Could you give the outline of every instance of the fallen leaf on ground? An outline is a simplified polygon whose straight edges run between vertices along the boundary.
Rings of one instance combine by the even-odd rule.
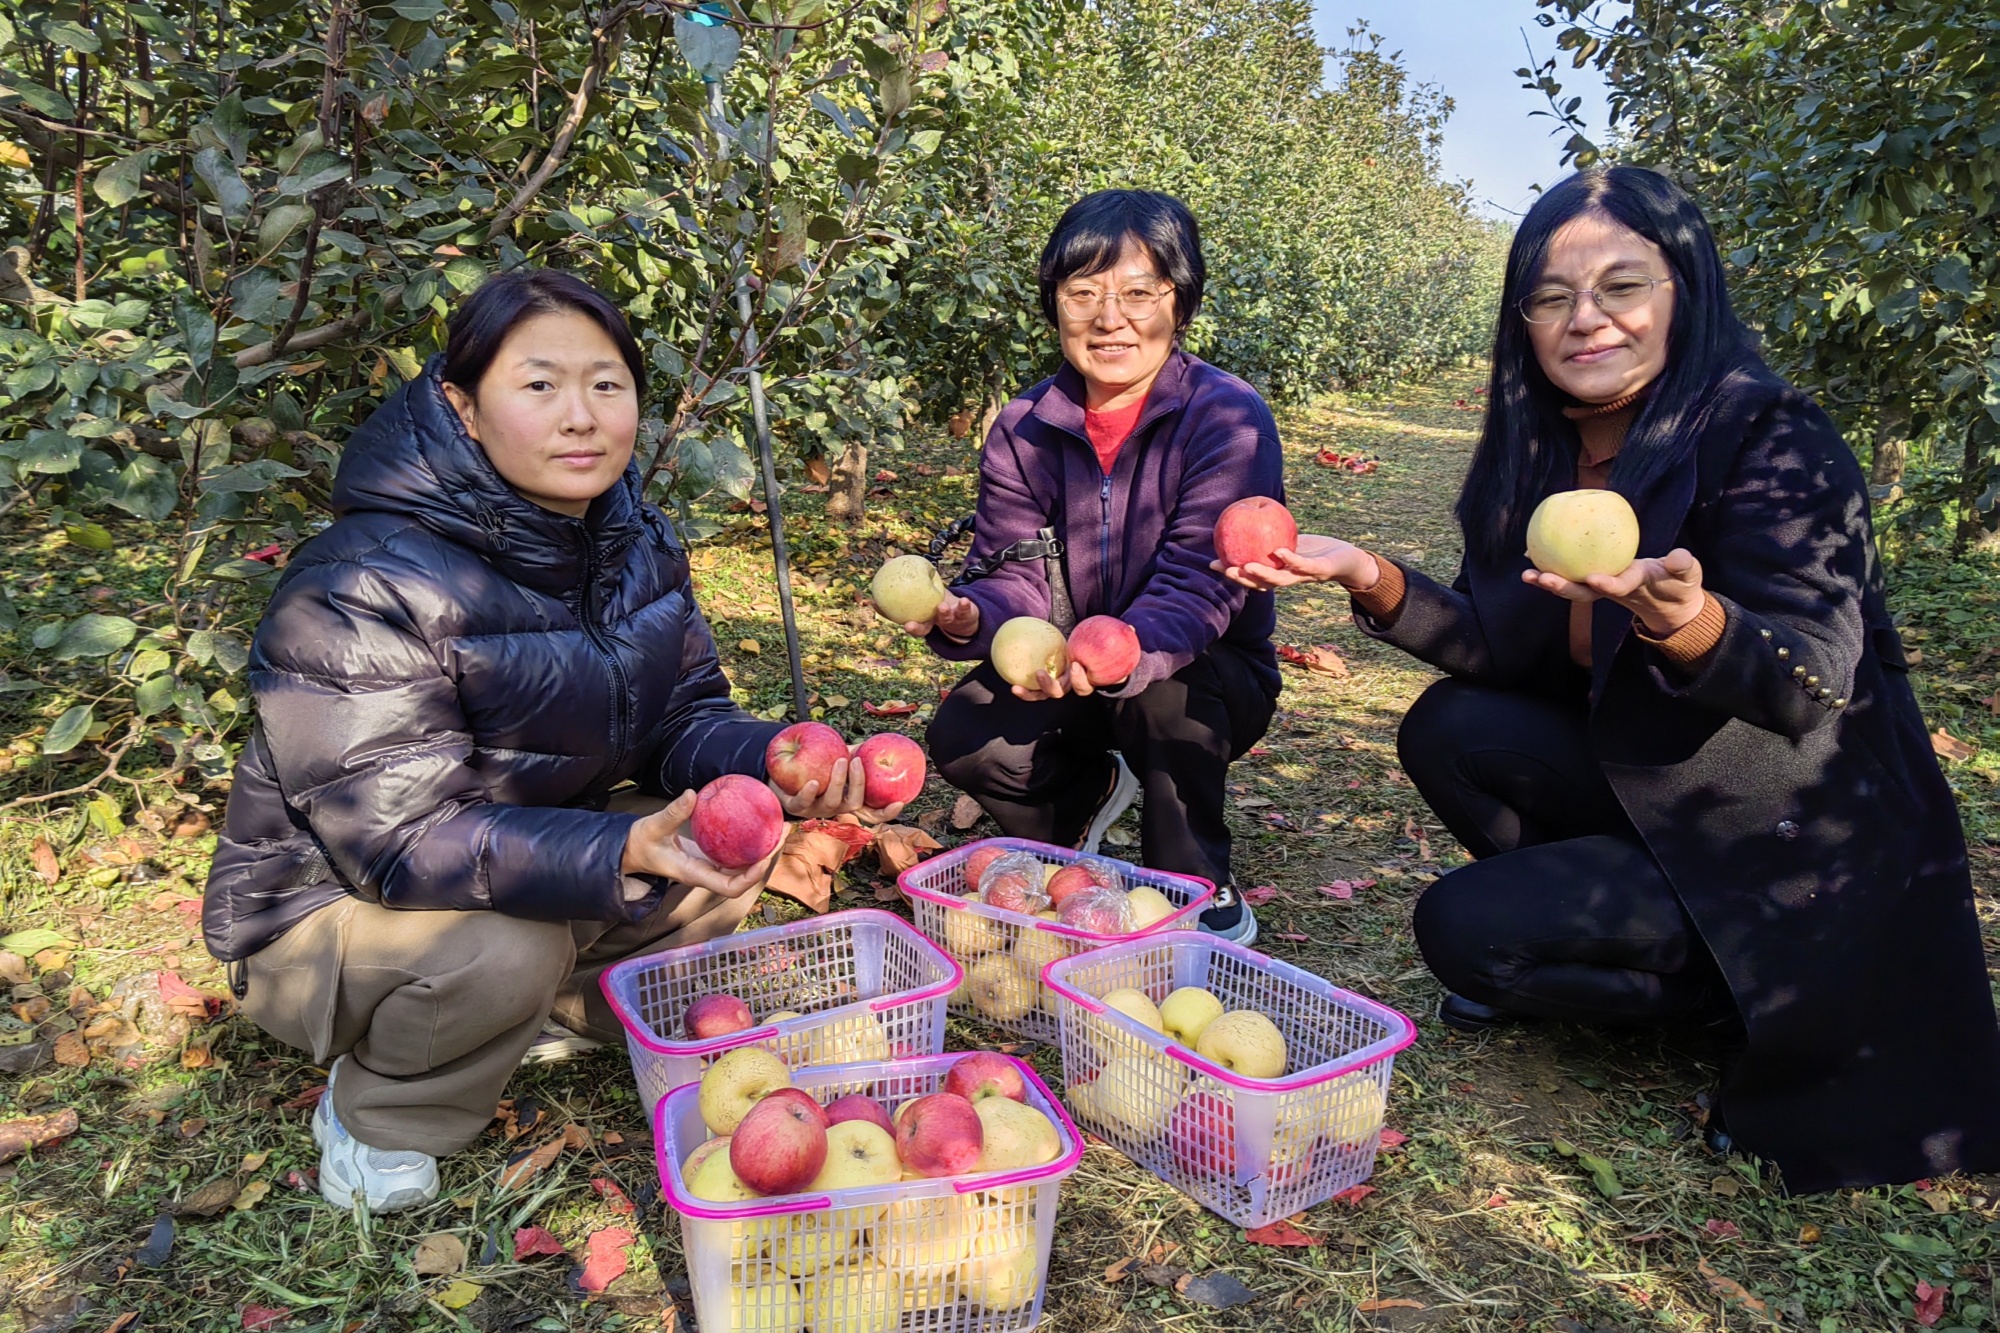
[[[441,1305],[450,1310],[459,1310],[472,1303],[484,1290],[480,1284],[468,1280],[460,1279],[449,1283],[434,1299]]]
[[[1798,1238],[1800,1243],[1809,1245],[1817,1243],[1821,1238],[1821,1230],[1816,1224],[1806,1223],[1800,1229]]]
[[[526,1183],[554,1162],[565,1146],[562,1138],[555,1138],[533,1149],[520,1151],[509,1158],[500,1175],[499,1187],[504,1190],[518,1187]]]
[[[1408,1136],[1394,1129],[1385,1127],[1380,1131],[1379,1142],[1380,1149],[1386,1151],[1400,1146],[1408,1141]]]
[[[1286,1220],[1280,1219],[1261,1227],[1245,1232],[1245,1239],[1254,1244],[1276,1247],[1310,1247],[1320,1245],[1322,1241],[1301,1231]]]
[[[877,717],[886,717],[907,715],[917,711],[918,705],[912,702],[892,699],[879,704],[864,701],[862,705],[864,713]]]
[[[66,1108],[50,1114],[0,1122],[0,1162],[9,1161],[29,1151],[57,1143],[76,1133],[79,1127],[78,1114],[72,1109]]]
[[[1275,932],[1273,938],[1282,941],[1296,943],[1311,943],[1311,936],[1295,933]]]
[[[1117,1283],[1129,1276],[1133,1267],[1138,1261],[1132,1257],[1127,1257],[1107,1266],[1103,1274],[1103,1280],[1108,1283]]]
[[[1405,1309],[1422,1310],[1427,1308],[1422,1302],[1408,1298],[1380,1298],[1361,1301],[1356,1308],[1359,1313],[1373,1313],[1389,1309]]]
[[[44,839],[37,839],[33,845],[31,856],[36,873],[44,883],[53,885],[59,881],[61,877],[59,858],[50,843]]]
[[[172,1216],[166,1213],[158,1213],[147,1239],[135,1253],[134,1258],[139,1266],[150,1269],[162,1267],[169,1260],[175,1239],[176,1225]]]
[[[134,1311],[127,1311],[119,1315],[104,1329],[102,1333],[124,1333],[138,1320],[138,1313]]]
[[[245,1154],[238,1168],[239,1174],[251,1174],[263,1168],[271,1154],[269,1150]]]
[[[912,826],[892,824],[878,827],[875,831],[875,843],[880,867],[883,874],[894,877],[916,865],[931,853],[942,850],[942,844],[928,834]]]
[[[1244,890],[1240,895],[1243,901],[1253,906],[1261,906],[1267,904],[1278,896],[1278,888],[1273,885],[1263,885]]]
[[[1766,1303],[1750,1294],[1739,1282],[1721,1274],[1703,1258],[1698,1258],[1697,1267],[1712,1292],[1726,1301],[1736,1301],[1752,1312],[1761,1315],[1766,1312]]]
[[[613,1212],[619,1214],[632,1214],[635,1210],[630,1199],[616,1182],[607,1178],[599,1177],[590,1181],[591,1188],[595,1194],[604,1199]]]
[[[1735,1175],[1718,1175],[1712,1179],[1710,1189],[1713,1194],[1728,1197],[1736,1197],[1741,1191],[1741,1182]]]
[[[317,1168],[308,1168],[302,1171],[297,1169],[288,1170],[284,1182],[287,1188],[304,1193],[317,1193]]]
[[[24,955],[31,955],[53,948],[74,947],[75,941],[59,932],[49,928],[28,928],[0,937],[0,948]]]
[[[813,456],[805,461],[805,472],[812,482],[822,484],[828,482],[830,475],[830,466],[824,456]]]
[[[204,1040],[192,1041],[183,1051],[180,1060],[181,1067],[190,1070],[197,1070],[209,1067],[214,1064],[215,1060],[208,1041]]]
[[[1711,1218],[1704,1221],[1703,1230],[1713,1238],[1727,1240],[1739,1238],[1741,1233],[1737,1225],[1727,1220]]]
[[[466,1244],[459,1236],[445,1232],[427,1234],[417,1242],[412,1255],[412,1267],[419,1276],[436,1276],[458,1272],[464,1268],[467,1258]]]
[[[955,801],[951,809],[949,819],[950,825],[954,830],[963,831],[971,829],[985,813],[975,798],[967,795],[960,795]]]
[[[1914,1317],[1917,1323],[1926,1328],[1934,1326],[1944,1316],[1946,1288],[1933,1286],[1921,1278],[1915,1286]]]
[[[1333,1201],[1344,1203],[1357,1209],[1365,1198],[1378,1191],[1377,1187],[1366,1184],[1358,1184],[1332,1196]]]
[[[181,1215],[206,1218],[221,1212],[233,1202],[241,1188],[236,1177],[231,1175],[209,1182],[181,1201],[176,1210]]]
[[[585,1258],[575,1283],[585,1292],[601,1292],[628,1269],[629,1263],[627,1249],[635,1239],[634,1233],[622,1227],[612,1227],[593,1233],[587,1238]]]
[[[182,1121],[177,1128],[178,1134],[184,1139],[190,1139],[198,1136],[207,1128],[208,1120],[203,1117],[194,1117]]]
[[[326,1085],[322,1084],[306,1088],[293,1098],[282,1104],[280,1109],[288,1110],[315,1109],[326,1090]]]
[[[553,1234],[543,1227],[537,1225],[518,1229],[514,1236],[514,1260],[517,1264],[531,1257],[561,1255],[566,1253],[565,1249]]]
[[[159,993],[171,1011],[189,1018],[196,1022],[205,1022],[219,1013],[224,1003],[223,997],[206,993],[192,986],[171,970],[161,970],[156,976]]]
[[[573,1122],[565,1125],[562,1134],[562,1140],[565,1147],[578,1150],[588,1150],[592,1145],[590,1130],[581,1125]]]
[[[31,979],[26,959],[16,953],[9,951],[0,951],[0,981],[12,985],[27,984]]]
[[[1962,760],[1969,759],[1977,753],[1977,747],[1949,735],[1945,727],[1941,726],[1931,736],[1931,742],[1934,753],[1940,757],[1953,760]]]
[[[66,948],[47,948],[36,952],[33,959],[35,966],[43,973],[59,971],[68,968],[73,952]]]
[[[1341,678],[1349,675],[1348,665],[1335,645],[1323,644],[1302,648],[1293,645],[1281,644],[1276,646],[1277,656],[1283,661],[1304,667],[1309,671]]]
[[[1341,900],[1347,900],[1352,898],[1355,890],[1355,885],[1351,881],[1340,880],[1327,885],[1319,886],[1319,892],[1330,897]]]
[[[269,1307],[252,1304],[243,1307],[240,1318],[242,1329],[247,1333],[258,1333],[258,1331],[272,1329],[290,1316],[290,1309],[283,1307]]]
[[[252,1209],[270,1193],[271,1185],[269,1181],[258,1180],[244,1185],[231,1200],[231,1207],[237,1211],[247,1211]]]
[[[1259,1295],[1235,1277],[1225,1272],[1214,1272],[1197,1276],[1185,1277],[1175,1283],[1174,1289],[1185,1301],[1208,1308],[1226,1309],[1256,1301]]]

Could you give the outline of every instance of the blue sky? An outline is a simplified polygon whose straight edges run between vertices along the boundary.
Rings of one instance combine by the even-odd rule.
[[[1472,181],[1474,203],[1493,217],[1518,216],[1534,200],[1533,186],[1550,184],[1568,173],[1558,164],[1565,135],[1551,136],[1554,120],[1529,114],[1547,105],[1539,94],[1523,89],[1513,71],[1530,63],[1521,37],[1524,30],[1540,60],[1556,54],[1553,31],[1535,26],[1535,0],[1315,0],[1315,24],[1321,45],[1343,50],[1348,42],[1346,31],[1358,17],[1384,38],[1384,51],[1399,51],[1414,80],[1440,86],[1457,104],[1446,127],[1442,157],[1447,176]],[[1581,113],[1593,128],[1602,129],[1605,117],[1602,82],[1593,69],[1571,70],[1565,54],[1557,71],[1566,93],[1586,98]]]

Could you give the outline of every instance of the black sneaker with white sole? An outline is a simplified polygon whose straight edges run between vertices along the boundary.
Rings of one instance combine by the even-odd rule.
[[[1111,750],[1110,755],[1115,765],[1114,776],[1110,790],[1088,825],[1078,850],[1084,855],[1097,855],[1104,835],[1130,808],[1140,793],[1140,784],[1119,752]]]
[[[1247,947],[1255,944],[1258,937],[1258,925],[1249,905],[1243,900],[1233,884],[1218,886],[1210,908],[1203,912],[1199,920],[1199,930]]]

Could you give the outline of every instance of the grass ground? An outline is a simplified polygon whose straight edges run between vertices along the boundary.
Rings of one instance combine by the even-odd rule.
[[[1696,1130],[1712,1072],[1696,1045],[1546,1026],[1480,1039],[1454,1035],[1429,1019],[1437,995],[1408,934],[1409,908],[1425,882],[1460,858],[1395,764],[1394,726],[1431,673],[1352,630],[1342,595],[1293,594],[1281,601],[1280,641],[1338,647],[1351,668],[1344,678],[1287,668],[1282,710],[1263,745],[1233,772],[1240,880],[1275,890],[1259,911],[1269,951],[1417,1016],[1423,1035],[1397,1062],[1389,1119],[1409,1140],[1384,1156],[1365,1198],[1322,1205],[1298,1220],[1312,1246],[1265,1248],[1100,1146],[1065,1186],[1047,1304],[1049,1330],[1444,1329],[1486,1333],[1785,1328],[1869,1333],[1918,1327],[1993,1328],[1997,1180],[1944,1179],[1913,1187],[1788,1199],[1752,1164],[1709,1157]],[[147,1329],[450,1330],[660,1329],[683,1271],[675,1220],[662,1210],[622,1052],[517,1077],[512,1117],[446,1167],[445,1196],[429,1210],[367,1221],[334,1213],[292,1183],[316,1161],[306,1121],[323,1075],[237,1018],[162,1006],[150,974],[169,969],[199,988],[222,989],[189,910],[213,842],[185,804],[134,817],[117,836],[73,813],[0,816],[6,929],[51,928],[66,939],[28,965],[15,1004],[72,1002],[99,1055],[0,1079],[0,1121],[73,1109],[82,1127],[62,1145],[0,1167],[0,1333]],[[801,618],[815,708],[850,734],[921,723],[954,672],[856,607],[856,594],[879,561],[972,507],[974,453],[946,440],[887,458],[867,520],[849,529],[825,523],[811,494],[792,497]],[[1457,556],[1447,508],[1478,423],[1477,380],[1467,371],[1380,395],[1334,397],[1284,418],[1293,506],[1305,528],[1348,535],[1447,575]],[[1917,675],[1930,718],[1977,751],[1947,766],[1965,805],[1992,954],[2000,956],[1994,783],[2000,777],[1992,571],[1909,556],[1894,574],[1894,595],[1926,657]],[[786,698],[783,642],[759,517],[739,511],[695,555],[700,591],[744,703],[772,710]],[[143,558],[85,555],[26,531],[4,538],[17,602],[24,582],[57,599],[144,576]],[[565,1258],[513,1259],[513,1232],[537,1224],[579,1256],[589,1235],[622,1226],[638,1234],[631,1271],[586,1301]],[[1258,1299],[1215,1311],[1135,1275],[1109,1282],[1106,1269],[1133,1258],[1237,1277]],[[508,1159],[576,1124],[590,1134],[522,1185],[502,1185]],[[418,1240],[442,1232],[465,1244],[462,1272],[419,1272]],[[22,760],[0,794],[55,788],[88,775]],[[1381,459],[1368,476],[1315,466],[1321,448]],[[25,733],[64,705],[15,702],[8,718]],[[913,814],[937,827],[951,794],[934,780]],[[873,904],[877,883],[856,875],[835,906]],[[919,711],[881,723],[862,710],[899,700]],[[998,1036],[955,1023],[954,1046],[992,1044]],[[1338,879],[1366,883],[1345,900],[1318,891]],[[1027,1052],[1052,1079],[1060,1061],[1042,1048]],[[219,809],[220,789],[190,796]]]

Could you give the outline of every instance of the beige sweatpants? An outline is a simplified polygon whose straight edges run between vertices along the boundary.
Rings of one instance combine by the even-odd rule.
[[[759,891],[728,900],[703,889],[672,883],[657,908],[636,924],[531,921],[487,911],[406,911],[351,897],[316,912],[247,961],[248,985],[242,1008],[262,1029],[325,1064],[347,1055],[334,1089],[334,1112],[356,1138],[373,1147],[447,1155],[469,1144],[490,1121],[503,1090],[544,1021],[551,1017],[576,1032],[621,1044],[624,1036],[599,989],[600,973],[624,958],[705,941],[733,932],[758,903]],[[615,800],[612,808],[647,813],[665,802],[631,797]]]

